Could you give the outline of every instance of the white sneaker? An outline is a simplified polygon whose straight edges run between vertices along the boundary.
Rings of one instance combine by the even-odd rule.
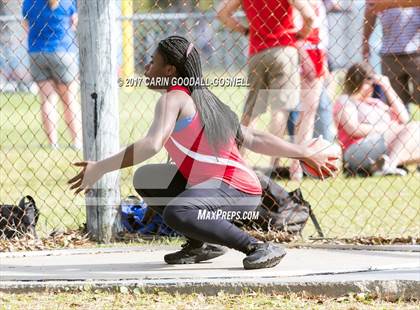
[[[376,165],[379,169],[372,175],[377,176],[386,176],[390,175],[401,176],[406,176],[407,172],[403,169],[398,168],[390,165],[390,159],[387,155],[383,155],[376,161]]]

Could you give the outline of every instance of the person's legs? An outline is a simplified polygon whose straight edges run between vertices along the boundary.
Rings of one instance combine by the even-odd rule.
[[[402,176],[406,175],[406,171],[397,167],[397,164],[392,164],[388,154],[390,154],[389,143],[387,142],[391,135],[387,134],[388,135],[376,135],[366,138],[361,141],[350,146],[344,153],[344,161],[349,170],[353,173],[363,172],[364,174],[385,175],[397,175]]]
[[[334,134],[332,129],[334,124],[333,119],[333,108],[325,83],[322,88],[320,99],[315,122],[314,137],[318,137],[322,135],[324,139],[330,142],[334,142]]]
[[[170,227],[192,239],[199,240],[205,242],[219,244],[246,253],[249,245],[258,241],[226,219],[221,217],[217,218],[200,218],[200,215],[208,214],[215,215],[218,210],[233,212],[245,212],[255,210],[260,201],[260,196],[249,195],[239,191],[229,186],[225,183],[219,180],[212,179],[205,182],[187,189],[171,201],[165,209],[163,215],[164,220]]]
[[[38,87],[41,101],[41,112],[44,130],[48,138],[50,144],[54,147],[58,145],[57,125],[58,121],[58,115],[56,110],[57,96],[54,89],[54,83],[51,79],[37,82]]]
[[[291,111],[289,114],[289,116],[287,122],[287,129],[289,137],[291,137],[291,141],[293,142],[294,141],[293,137],[294,137],[295,128],[297,123],[298,115],[299,117],[299,112],[297,111]]]
[[[77,90],[78,86],[76,81],[78,73],[77,62],[75,55],[68,53],[51,53],[49,60],[49,66],[56,82],[56,90],[59,95],[64,106],[64,119],[69,129],[73,141],[73,145],[77,148],[81,148],[82,144],[82,133],[81,114],[80,107],[76,99],[77,97]]]
[[[285,111],[274,111],[271,113],[271,117],[268,129],[270,133],[274,135],[282,138],[283,137],[286,130],[288,117],[289,116],[289,112]]]
[[[300,111],[295,132],[294,143],[301,144],[306,142],[313,138],[315,121],[316,112],[318,108],[323,82],[323,78],[319,78],[312,80],[302,79]],[[298,181],[301,180],[303,173],[298,160],[293,160],[290,169],[291,178]]]
[[[300,111],[295,133],[296,137],[295,138],[296,143],[301,143],[306,142],[313,138],[316,112],[318,108],[320,98],[322,90],[323,80],[322,78],[318,78],[311,81],[306,80],[302,80],[301,96],[301,100]]]
[[[387,153],[387,148],[385,140],[382,136],[378,135],[376,136],[368,137],[352,145],[346,149],[343,155],[344,162],[353,173],[355,173],[359,171],[363,171],[367,174],[374,172],[373,170],[375,162],[383,155]]]
[[[254,211],[260,202],[260,196],[250,195],[240,191],[219,180],[211,179],[188,189],[172,200],[165,209],[163,215],[164,221],[172,228],[190,238],[220,245],[235,249],[248,255],[243,259],[244,269],[268,268],[277,265],[286,253],[282,247],[274,245],[270,243],[260,243],[254,238],[240,229],[231,222],[236,216],[241,217],[249,216],[249,212]],[[172,256],[169,260],[166,256],[165,261],[173,263]]]
[[[209,180],[188,189],[185,180],[174,165],[161,165],[147,165],[140,168],[136,171],[133,182],[135,188],[151,208],[162,214],[164,222],[173,229],[181,233],[189,240],[180,251],[165,255],[164,260],[170,264],[177,264],[196,263],[218,257],[226,252],[224,248],[210,243],[214,243],[226,246],[242,251],[248,255],[243,262],[246,269],[272,267],[276,265],[285,254],[284,249],[267,243],[261,244],[227,220],[222,218],[200,218],[200,212],[207,211],[211,212],[226,211],[241,212],[255,210],[260,201],[260,197],[241,192],[218,180]]]
[[[133,180],[133,185],[135,189],[144,200],[150,208],[161,215],[162,215],[165,207],[172,199],[186,190],[187,182],[174,164],[150,164],[141,167],[136,170]]]
[[[388,150],[389,148],[388,155],[390,160],[389,164],[392,168],[402,164],[410,164],[414,163],[419,164],[420,162],[420,122],[412,122],[402,126],[404,127],[396,134],[394,139],[389,143]]]
[[[39,90],[41,105],[41,113],[44,131],[46,132],[50,144],[55,147],[58,145],[57,127],[58,116],[56,110],[56,106],[57,98],[54,86],[54,83],[52,74],[48,64],[48,55],[41,53],[30,53],[30,69],[33,80],[37,83]]]
[[[247,127],[254,128],[259,116],[265,112],[267,108],[267,104],[263,97],[265,95],[264,91],[267,87],[265,68],[263,60],[266,53],[262,52],[253,56],[249,59],[248,68],[248,76],[249,90],[241,118],[241,124]],[[241,148],[240,152],[243,157],[246,151],[245,148]]]
[[[82,143],[82,135],[81,114],[80,107],[78,103],[75,99],[77,87],[77,82],[71,82],[70,84],[56,83],[56,90],[60,97],[63,104],[64,114],[64,119],[70,131],[74,146],[81,149]]]
[[[133,183],[135,189],[145,201],[150,209],[162,216],[166,207],[173,198],[181,194],[187,188],[187,182],[176,166],[172,164],[150,164],[138,168],[134,174]],[[194,263],[214,258],[224,254],[226,250],[216,245],[203,244],[202,240],[192,239],[187,237],[187,241],[182,250],[165,256],[165,261],[169,263]]]
[[[266,98],[268,104],[271,108],[271,118],[269,126],[269,132],[281,138],[284,136],[286,130],[287,122],[290,112],[297,109],[299,102],[300,77],[299,70],[299,59],[297,50],[292,47],[280,47],[271,49],[269,54],[267,54],[267,60],[265,65],[268,72],[268,88]],[[273,169],[278,163],[278,159],[273,157],[271,162]]]
[[[286,130],[288,117],[289,116],[289,112],[280,110],[276,111],[272,111],[268,130],[272,134],[278,137],[283,137]],[[272,157],[270,161],[270,166],[272,170],[276,169],[279,165],[279,158],[273,157]]]

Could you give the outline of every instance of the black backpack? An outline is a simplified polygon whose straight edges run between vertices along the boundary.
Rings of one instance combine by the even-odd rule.
[[[255,210],[259,212],[258,220],[246,221],[241,221],[245,225],[265,231],[277,231],[286,232],[293,235],[299,234],[300,235],[310,216],[320,237],[323,237],[323,233],[315,216],[312,211],[311,206],[303,197],[301,190],[297,189],[291,192],[287,191],[267,176],[261,173],[257,172],[257,175],[262,187],[263,191],[261,203]]]
[[[18,205],[0,205],[0,238],[6,238],[8,239],[21,236],[28,233],[36,236],[36,232],[35,228],[39,218],[39,211],[36,206],[34,199],[28,195],[21,199]]]

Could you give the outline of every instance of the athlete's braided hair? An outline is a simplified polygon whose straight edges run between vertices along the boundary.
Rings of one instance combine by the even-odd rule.
[[[204,85],[187,85],[195,103],[204,128],[204,131],[209,142],[212,147],[217,150],[221,144],[228,142],[234,136],[239,147],[243,139],[238,118],[235,113]],[[171,36],[159,42],[157,50],[162,56],[166,64],[170,64],[176,67],[178,77],[186,77],[198,80],[202,80],[202,68],[199,53],[187,39],[179,36]]]

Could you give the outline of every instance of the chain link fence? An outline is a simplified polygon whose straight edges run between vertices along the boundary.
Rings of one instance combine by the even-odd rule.
[[[42,72],[30,66],[25,20],[22,16],[22,7],[32,1],[0,0],[0,152],[1,156],[0,175],[0,203],[17,203],[25,194],[34,197],[41,214],[36,228],[40,236],[48,236],[52,231],[77,229],[87,221],[83,197],[73,195],[66,182],[77,172],[70,163],[82,160],[79,80],[78,73],[71,67],[78,66],[76,31],[68,48],[74,50],[73,58],[57,59],[58,63],[67,65],[68,70],[61,73],[59,68],[49,74],[64,83],[47,83],[40,78]],[[160,95],[143,86],[129,87],[130,78],[142,77],[144,69],[160,40],[175,34],[187,37],[200,52],[205,76],[214,78],[223,77],[248,78],[248,37],[229,30],[217,19],[217,8],[221,1],[134,1],[122,0],[114,2],[120,15],[116,22],[118,34],[117,51],[119,75],[123,82],[119,90],[120,144],[124,146],[145,135],[153,116],[154,104]],[[300,186],[306,200],[310,202],[326,238],[359,238],[370,236],[389,238],[418,238],[420,218],[420,178],[416,164],[403,166],[405,176],[354,176],[341,172],[337,178],[321,181],[306,177],[300,182],[282,179],[277,182],[290,191]],[[330,73],[327,77],[317,117],[329,121],[326,126],[337,144],[337,129],[333,121],[333,105],[340,100],[344,87],[346,68],[363,60],[362,48],[365,5],[363,0],[327,2],[329,11],[327,15],[329,37],[328,56]],[[248,87],[212,87],[211,90],[233,109],[241,117],[248,93]],[[381,23],[377,22],[370,40],[371,51],[370,62],[377,74],[382,72],[380,50],[383,41]],[[134,168],[120,171],[121,198],[135,193],[132,183]],[[246,162],[256,169],[270,170],[271,161],[269,157],[247,152],[245,156]],[[408,133],[399,135],[394,133],[395,137],[405,139],[403,143],[415,143],[410,148],[410,152],[419,158],[418,129],[411,129]],[[417,98],[412,97],[409,106],[411,127],[417,128],[420,117]],[[256,128],[269,131],[270,111],[256,120]],[[304,237],[317,236],[315,227],[309,221],[303,232]],[[149,162],[167,162],[167,153],[162,151]],[[410,91],[418,90],[418,73],[411,77]],[[69,11],[73,1],[60,0],[58,6]],[[244,12],[238,11],[234,16],[246,26],[247,22]],[[46,18],[49,2],[45,0],[44,11],[38,12],[39,18]],[[391,106],[389,95],[383,89],[379,96]],[[291,161],[281,160],[279,166],[289,167]],[[368,119],[373,118],[379,121],[383,116],[364,115]],[[284,138],[292,140],[295,136],[286,134]],[[418,51],[411,56],[417,59],[418,72]],[[65,31],[74,32],[71,24]],[[317,134],[322,133],[322,129],[316,129]]]

